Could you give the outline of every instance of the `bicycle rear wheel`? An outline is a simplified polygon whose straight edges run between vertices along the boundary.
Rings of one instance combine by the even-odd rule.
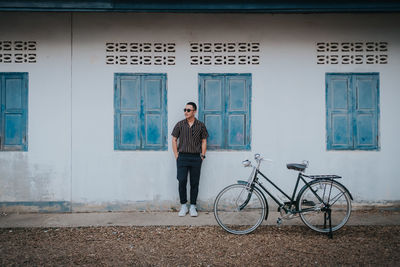
[[[219,225],[225,230],[234,234],[246,234],[255,230],[263,221],[266,217],[268,210],[267,205],[261,192],[256,187],[252,190],[245,185],[241,184],[234,184],[225,188],[218,194],[214,203],[214,215]]]
[[[337,182],[329,180],[316,180],[310,183],[310,187],[304,186],[300,192],[297,201],[301,219],[310,228],[318,232],[327,233],[330,231],[329,222],[329,214],[326,209],[326,203],[331,211],[331,221],[332,231],[338,230],[346,224],[351,214],[351,199],[346,189]]]

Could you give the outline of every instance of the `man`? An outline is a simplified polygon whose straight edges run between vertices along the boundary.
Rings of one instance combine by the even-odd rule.
[[[172,146],[175,157],[177,161],[177,178],[179,182],[179,194],[181,206],[179,213],[180,218],[181,217],[185,216],[188,211],[187,202],[187,189],[186,191],[188,171],[190,173],[190,207],[189,212],[192,217],[196,217],[198,214],[196,208],[196,203],[197,199],[201,165],[205,157],[208,133],[204,124],[195,118],[197,107],[195,103],[189,101],[184,109],[185,119],[177,123],[174,128],[172,134]]]

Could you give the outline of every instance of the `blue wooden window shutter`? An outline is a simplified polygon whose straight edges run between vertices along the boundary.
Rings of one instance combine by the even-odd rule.
[[[350,149],[353,145],[352,118],[351,109],[351,96],[350,77],[347,75],[329,75],[326,80],[327,96],[327,127],[328,145],[328,149]]]
[[[354,119],[354,145],[356,149],[365,150],[378,149],[378,118],[379,114],[378,105],[379,96],[378,91],[378,75],[353,75]]]
[[[114,142],[114,150],[167,150],[167,106],[166,83],[166,74],[142,74],[116,73],[114,79]]]
[[[378,130],[379,110],[379,75],[376,73],[345,74],[337,73],[330,73],[326,75],[326,89],[327,145],[328,150],[375,150],[379,148],[379,134]]]
[[[204,122],[207,128],[209,135],[207,142],[208,149],[219,149],[224,148],[225,143],[224,140],[224,120],[225,122],[224,113],[225,105],[224,76],[200,75],[199,80],[200,84],[199,89],[199,119]]]
[[[0,148],[1,150],[20,151],[27,151],[28,147],[28,140],[27,136],[28,124],[28,73],[0,73],[0,101],[1,105],[0,128],[0,139],[1,143]]]
[[[209,133],[209,137],[207,143],[209,149],[214,150],[222,149],[233,150],[249,150],[251,143],[250,125],[251,109],[251,74],[199,74],[199,119],[205,123]]]

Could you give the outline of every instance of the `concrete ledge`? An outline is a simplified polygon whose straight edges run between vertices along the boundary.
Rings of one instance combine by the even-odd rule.
[[[173,201],[167,200],[163,201],[148,201],[126,202],[114,202],[92,203],[78,203],[66,201],[38,201],[0,202],[0,212],[7,213],[62,213],[71,212],[75,213],[86,212],[176,212],[179,208],[178,201]],[[352,202],[352,210],[377,210],[400,211],[400,201],[383,201],[381,202]],[[213,201],[198,201],[198,210],[205,212],[212,212],[213,208]],[[278,207],[273,201],[268,200],[270,211],[276,211]]]
[[[171,225],[178,226],[198,226],[217,225],[213,212],[199,212],[199,217],[191,217],[188,215],[184,217],[178,217],[177,212],[108,212],[106,213],[40,213],[12,214],[0,213],[0,228],[33,227],[78,227],[101,226],[167,226]],[[352,212],[351,216],[347,225],[400,225],[400,211],[362,210],[356,211]],[[268,218],[263,224],[268,225],[276,225],[277,218],[281,215],[274,211],[269,213]],[[301,218],[297,217],[290,220],[284,220],[282,225],[303,225]]]
[[[363,202],[359,203],[352,203],[352,210],[381,210],[396,211],[400,211],[400,201],[392,201],[390,202],[378,202],[367,203]]]

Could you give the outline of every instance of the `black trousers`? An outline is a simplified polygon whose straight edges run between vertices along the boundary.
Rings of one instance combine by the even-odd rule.
[[[180,203],[183,204],[187,203],[187,184],[188,172],[190,172],[190,204],[196,205],[197,200],[199,183],[202,160],[200,154],[184,153],[179,153],[177,161],[177,178],[179,182],[179,191]]]

